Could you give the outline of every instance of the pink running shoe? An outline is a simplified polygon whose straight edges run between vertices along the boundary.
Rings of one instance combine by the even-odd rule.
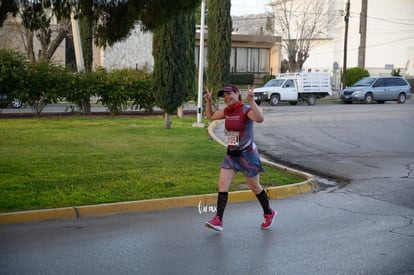
[[[219,218],[217,215],[210,221],[205,223],[205,224],[207,227],[217,231],[223,231],[223,225],[222,220],[221,222]]]
[[[274,210],[273,209],[271,214],[264,214],[264,219],[265,219],[263,223],[261,224],[261,228],[263,229],[267,229],[271,227],[275,218],[275,217],[277,214],[278,213]]]

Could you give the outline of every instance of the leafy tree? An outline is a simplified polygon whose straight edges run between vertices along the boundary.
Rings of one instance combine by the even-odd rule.
[[[0,27],[2,27],[4,22],[9,14],[15,15],[18,9],[18,8],[15,1],[0,1]]]
[[[230,14],[231,2],[230,0],[209,0],[207,4],[208,8],[207,27],[208,25],[207,56],[207,62],[208,64],[206,69],[207,81],[207,86],[217,88],[223,85],[229,80],[230,70],[231,39],[232,23]]]
[[[1,1],[0,12],[0,27],[8,15],[18,15],[22,20],[22,24],[25,28],[25,32],[28,56],[31,60],[35,60],[35,55],[33,49],[33,39],[36,35],[42,45],[41,54],[38,58],[44,61],[49,60],[58,46],[59,46],[70,30],[70,17],[72,11],[81,18],[85,18],[92,23],[95,43],[100,46],[113,45],[114,43],[127,37],[137,21],[141,21],[145,30],[154,30],[182,11],[188,12],[198,5],[200,1],[188,0],[177,0],[173,1],[161,0],[110,0],[106,1],[98,0],[81,0],[77,1],[59,0],[40,1],[24,0],[10,0],[6,1]],[[51,35],[53,31],[50,27],[52,18],[56,19],[58,23],[57,33],[56,37]]]
[[[70,11],[75,11],[78,18],[87,17],[94,27],[93,31],[96,44],[104,47],[127,37],[137,21],[141,21],[145,30],[157,30],[157,28],[164,28],[181,17],[190,12],[194,12],[194,8],[199,5],[200,1],[188,0],[177,0],[173,1],[161,0],[123,0],[119,1],[115,0],[110,1],[90,0],[69,1],[63,0],[37,1],[22,0],[15,2],[28,8],[23,10],[27,19],[25,25],[29,38],[33,38],[33,31],[38,31],[43,39],[43,45],[49,45],[51,35],[48,29],[51,23],[49,16],[55,16],[58,22],[70,19]],[[173,74],[169,72],[164,76],[160,76],[162,90],[165,94],[164,87],[169,86],[172,94],[167,96],[167,100],[161,96],[158,101],[168,114],[172,113],[171,108],[175,109],[182,103],[186,93],[188,74],[186,56],[187,43],[181,43],[182,38],[186,32],[184,21],[176,24],[179,31],[171,30],[176,36],[169,39],[178,45],[171,45],[166,48],[175,48],[173,56],[177,59],[177,64],[171,63],[167,54],[162,62],[167,64],[158,63],[158,68],[172,67]],[[34,51],[29,51],[29,56],[34,60]],[[159,46],[160,52],[164,52]]]
[[[69,18],[70,7],[69,3],[64,3],[56,4],[51,1],[42,1],[20,0],[18,5],[19,9],[18,13],[25,31],[24,31],[26,50],[28,57],[31,61],[39,60],[45,62],[50,60],[61,43],[70,31],[71,26]],[[35,55],[34,48],[34,40],[35,36],[38,40],[40,45],[40,50],[37,56]],[[52,27],[52,22],[55,18],[57,22],[57,27]]]
[[[274,1],[272,4],[276,31],[283,37],[282,46],[286,53],[288,58],[288,68],[290,72],[298,72],[302,69],[303,65],[309,56],[309,52],[317,41],[321,38],[326,37],[326,29],[328,25],[334,23],[335,17],[327,12],[328,8],[326,0],[293,0],[291,1]]]
[[[165,129],[171,129],[171,120],[170,115],[184,102],[186,85],[187,69],[187,64],[186,57],[188,45],[186,23],[188,17],[183,14],[179,14],[174,18],[155,31],[153,35],[153,54],[154,58],[153,87],[154,95],[157,106],[161,108],[165,111]]]
[[[93,0],[94,6],[95,36],[97,45],[103,46],[112,45],[116,42],[123,39],[128,36],[130,31],[134,26],[135,22],[140,21],[143,25],[144,30],[154,31],[173,18],[178,14],[192,12],[194,8],[200,4],[200,1],[188,0],[177,0],[173,1],[167,0],[139,0],[107,1],[103,2],[98,0]]]

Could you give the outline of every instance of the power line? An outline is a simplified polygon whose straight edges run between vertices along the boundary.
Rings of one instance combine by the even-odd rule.
[[[258,16],[252,17],[248,17],[246,13],[246,15],[238,15],[232,16],[232,20],[235,21],[255,20],[260,19],[266,19],[270,16],[275,17],[273,12],[269,12],[271,13],[261,14],[257,14]],[[367,16],[368,20],[369,19],[377,20],[390,23],[403,25],[410,26],[414,26],[414,24],[408,23],[398,22],[394,20],[411,22],[412,20],[414,23],[414,20],[412,19],[398,18],[400,19],[388,18],[390,19],[385,18],[381,18],[372,16]],[[343,15],[337,14],[334,12],[332,13],[325,13],[322,15],[327,16],[335,16],[339,18],[343,18]],[[293,11],[293,13],[297,13],[301,15],[310,14],[316,14],[312,12],[305,12]],[[352,12],[349,17],[353,18],[360,17],[360,14]]]
[[[409,36],[411,37],[407,37],[391,41],[383,42],[384,43],[373,44],[367,45],[366,48],[371,48],[379,46],[381,46],[398,42],[406,40],[414,39],[414,36]],[[336,50],[330,51],[326,51],[319,53],[312,52],[312,56],[319,55],[334,54],[343,52],[342,51],[342,49],[338,49]],[[359,49],[356,47],[352,47],[354,48],[350,48],[349,51],[356,51]]]
[[[392,19],[382,18],[371,16],[367,16],[368,19],[376,20],[385,22],[395,24],[409,26],[414,26],[414,23],[405,23],[396,21],[394,20],[405,21],[410,21],[408,22],[414,21],[414,20],[410,19]],[[359,16],[359,14],[355,14],[354,12],[354,16]]]

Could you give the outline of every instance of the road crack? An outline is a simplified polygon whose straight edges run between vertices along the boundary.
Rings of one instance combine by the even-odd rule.
[[[357,148],[360,148],[360,145],[349,142],[341,139],[336,136],[332,135],[328,133],[322,129],[320,129],[320,132],[326,136],[327,136],[342,143],[350,145]]]

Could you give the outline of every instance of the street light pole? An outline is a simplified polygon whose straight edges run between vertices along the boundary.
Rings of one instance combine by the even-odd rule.
[[[205,19],[205,0],[202,0],[201,9],[201,21],[200,32],[199,53],[199,66],[198,87],[198,93],[197,114],[197,122],[193,124],[193,127],[200,127],[204,128],[204,123],[202,123],[202,110],[203,88],[203,83],[204,61],[204,41]]]

